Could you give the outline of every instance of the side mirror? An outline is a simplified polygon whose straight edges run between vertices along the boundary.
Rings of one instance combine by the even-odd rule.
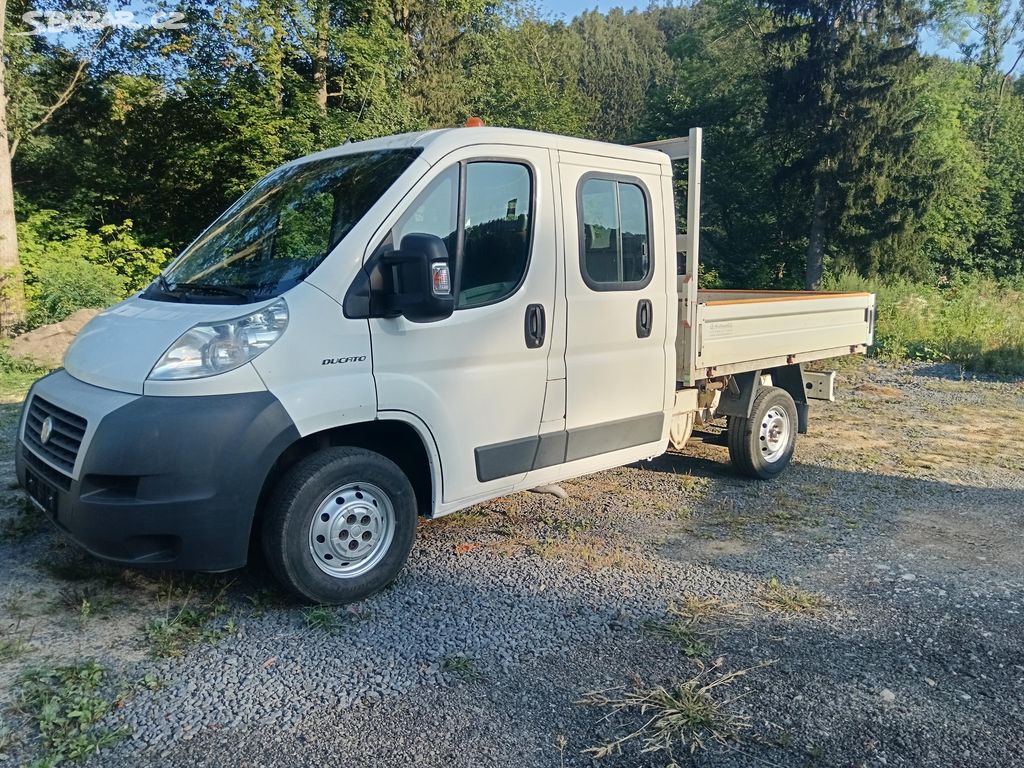
[[[429,323],[450,317],[455,308],[448,253],[443,240],[433,235],[411,234],[403,237],[399,250],[375,254],[359,272],[345,295],[343,306],[345,317],[352,319],[374,317],[404,317],[414,323]]]
[[[412,322],[432,322],[449,317],[455,308],[451,282],[449,259],[445,244],[439,237],[426,234],[409,234],[402,239],[399,250],[381,254],[369,268],[370,296],[370,316],[403,316]]]

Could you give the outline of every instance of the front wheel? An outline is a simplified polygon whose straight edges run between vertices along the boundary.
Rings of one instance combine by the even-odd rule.
[[[789,464],[794,453],[798,423],[797,411],[792,397],[784,390],[774,387],[767,387],[760,390],[753,401],[750,418],[728,417],[728,446],[731,461],[738,471],[748,476],[760,479],[771,479],[780,474]]]
[[[311,455],[291,468],[278,484],[269,501],[263,525],[262,540],[267,562],[278,580],[305,601],[326,604],[343,604],[366,598],[392,581],[403,567],[414,542],[417,519],[416,497],[410,482],[398,466],[380,454],[357,448],[330,448]]]

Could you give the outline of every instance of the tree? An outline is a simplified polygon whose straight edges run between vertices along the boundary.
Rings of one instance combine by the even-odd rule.
[[[790,226],[796,211],[802,210],[803,197],[799,190],[777,184],[777,176],[785,161],[783,148],[765,131],[768,83],[764,69],[763,36],[772,26],[773,17],[746,0],[704,0],[691,8],[659,12],[659,23],[666,32],[668,49],[674,62],[674,73],[652,99],[644,132],[652,138],[684,135],[693,126],[703,126],[705,167],[703,175],[701,237],[702,285],[717,280],[734,287],[797,287],[803,281],[805,239]],[[686,201],[684,178],[677,180],[679,216]]]
[[[0,0],[0,274],[3,280],[3,309],[0,313],[0,329],[6,329],[20,318],[23,311],[23,286],[17,273],[19,268],[13,182],[10,151],[10,136],[7,117],[6,68],[5,62],[6,54],[5,43],[7,0]]]
[[[20,2],[10,4],[5,0],[0,0],[0,277],[2,281],[2,307],[0,311],[0,331],[5,332],[20,322],[24,313],[24,290],[18,251],[12,162],[23,139],[40,131],[65,107],[82,84],[89,61],[104,45],[111,35],[105,31],[93,36],[85,35],[79,41],[81,48],[74,51],[55,46],[51,47],[38,40],[23,36],[12,41],[8,21],[8,12],[19,17],[30,6]],[[41,63],[42,76],[29,77],[27,71]],[[59,73],[55,85],[53,75],[55,71]]]
[[[783,172],[787,182],[809,189],[805,286],[817,289],[823,277],[826,253],[832,253],[866,273],[876,269],[865,246],[893,235],[906,227],[905,207],[892,205],[891,182],[896,172],[913,152],[915,125],[910,105],[914,79],[918,68],[917,34],[926,17],[914,0],[761,0],[762,5],[776,15],[780,24],[765,37],[770,66],[767,116],[777,141],[789,147],[790,157]],[[853,252],[841,253],[844,238]]]
[[[654,14],[631,11],[627,13],[616,7],[606,15],[596,11],[584,12],[572,22],[571,28],[582,40],[582,49],[579,56],[579,90],[598,105],[586,132],[596,138],[627,143],[638,140],[641,123],[647,110],[649,98],[667,79],[671,71],[671,61],[666,51],[666,41]]]

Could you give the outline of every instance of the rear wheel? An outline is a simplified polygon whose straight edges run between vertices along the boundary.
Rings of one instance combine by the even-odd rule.
[[[770,479],[780,474],[789,464],[794,453],[798,423],[796,407],[792,398],[786,391],[775,387],[764,387],[755,397],[749,418],[730,417],[728,424],[728,445],[731,461],[738,471],[748,476],[763,479]]]
[[[277,578],[304,601],[338,605],[363,599],[390,583],[404,566],[415,537],[417,512],[414,489],[400,468],[381,454],[357,448],[332,448],[318,452],[295,465],[282,478],[269,500],[262,532],[263,547],[269,566]]]

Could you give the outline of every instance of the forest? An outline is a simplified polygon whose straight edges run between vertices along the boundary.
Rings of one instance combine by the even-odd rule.
[[[953,362],[972,370],[1024,374],[1024,78],[1024,8],[1013,0],[699,0],[686,5],[654,4],[643,10],[588,11],[568,21],[516,0],[193,0],[136,14],[154,23],[118,24],[109,9],[74,0],[45,4],[8,0],[2,29],[4,109],[0,131],[0,258],[6,335],[62,319],[79,307],[107,305],[144,286],[229,203],[275,166],[324,147],[394,133],[463,124],[472,115],[494,124],[628,143],[684,134],[692,125],[705,130],[701,283],[746,288],[869,288],[880,293],[878,355]],[[33,32],[32,18],[73,25],[63,34]],[[113,23],[85,25],[105,12]]]

